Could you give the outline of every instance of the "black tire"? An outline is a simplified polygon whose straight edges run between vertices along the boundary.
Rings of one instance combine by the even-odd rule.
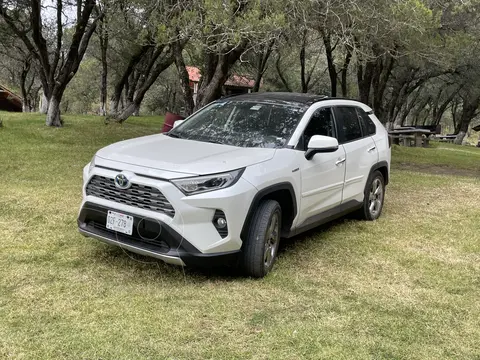
[[[371,221],[377,220],[380,216],[383,208],[385,193],[385,181],[383,176],[380,171],[375,171],[370,175],[365,188],[364,195],[364,200],[363,205],[359,212],[360,217],[364,220]],[[377,186],[378,184],[381,188],[378,190],[374,190],[379,188]],[[371,205],[373,201],[375,204]]]
[[[243,247],[242,256],[242,268],[246,275],[258,278],[264,277],[273,267],[276,257],[280,240],[282,210],[278,202],[273,200],[266,200],[260,203],[253,216],[248,230],[248,234]],[[276,240],[274,244],[271,236],[276,236]],[[276,234],[269,234],[273,228]]]

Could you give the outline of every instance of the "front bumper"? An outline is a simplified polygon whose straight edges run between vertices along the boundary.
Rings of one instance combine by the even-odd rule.
[[[139,217],[134,214],[127,214],[134,217],[134,230],[131,236],[118,233],[108,229],[104,226],[109,208],[90,203],[86,203],[82,208],[78,220],[79,232],[85,236],[94,238],[111,245],[115,245],[130,251],[143,255],[159,259],[167,263],[182,266],[210,266],[235,265],[237,261],[240,250],[220,253],[203,254],[190,243],[168,225],[152,218]]]
[[[127,169],[136,175],[130,180],[133,183],[158,189],[165,197],[175,210],[173,218],[166,214],[95,196],[86,194],[86,187],[92,177],[96,175],[112,179],[122,171],[97,166],[90,170],[87,164],[84,170],[83,202],[79,213],[78,222],[79,230],[83,235],[145,255],[154,257],[169,263],[180,265],[198,265],[218,263],[222,264],[235,262],[236,256],[240,251],[242,246],[241,231],[257,189],[244,179],[240,179],[234,186],[224,189],[187,197],[169,181],[141,175],[142,167],[131,167]],[[128,236],[112,232],[105,227],[108,209],[130,215],[134,218],[134,234]],[[224,213],[228,226],[228,235],[220,234],[213,224],[214,217],[218,209]],[[145,236],[138,233],[138,224],[149,229],[147,238],[159,241],[144,241]]]

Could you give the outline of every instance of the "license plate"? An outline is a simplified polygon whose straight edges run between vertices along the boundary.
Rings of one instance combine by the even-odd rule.
[[[106,224],[106,228],[125,234],[132,235],[133,229],[133,218],[132,216],[109,210],[107,216]]]

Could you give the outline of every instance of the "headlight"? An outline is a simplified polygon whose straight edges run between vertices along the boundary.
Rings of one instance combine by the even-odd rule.
[[[240,169],[229,172],[218,174],[202,176],[172,180],[172,183],[178,188],[186,195],[192,195],[227,188],[235,184],[239,179],[243,173],[244,169]]]
[[[88,173],[90,174],[93,169],[95,166],[95,158],[96,156],[94,155],[89,165]]]

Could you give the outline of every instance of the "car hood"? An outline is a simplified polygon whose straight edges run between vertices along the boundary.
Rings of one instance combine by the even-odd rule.
[[[197,175],[212,174],[237,169],[269,160],[275,155],[275,149],[252,148],[244,148],[198,141],[172,138],[161,134],[137,138],[116,143],[99,150],[96,155],[103,159],[111,161],[175,173]]]

